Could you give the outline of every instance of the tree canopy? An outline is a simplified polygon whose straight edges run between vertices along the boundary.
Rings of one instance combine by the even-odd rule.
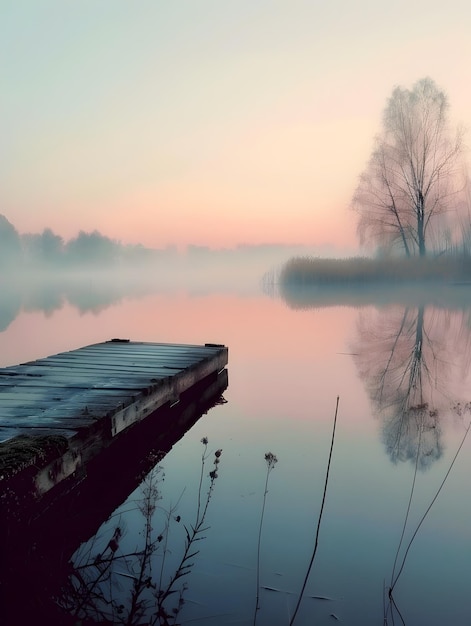
[[[352,202],[352,208],[359,214],[358,231],[362,245],[379,245],[390,249],[399,246],[407,256],[419,255],[424,257],[437,239],[437,230],[445,231],[445,222],[449,219],[451,209],[456,208],[463,143],[461,130],[452,131],[448,121],[448,102],[446,94],[428,77],[415,82],[411,90],[396,86],[388,100],[383,116],[383,130],[375,139],[374,148],[367,166],[361,177]]]

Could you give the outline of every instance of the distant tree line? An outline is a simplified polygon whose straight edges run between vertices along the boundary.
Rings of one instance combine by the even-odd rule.
[[[4,267],[42,268],[47,269],[87,267],[91,266],[105,268],[123,265],[140,265],[156,259],[164,251],[147,248],[140,244],[134,245],[125,245],[102,234],[97,231],[89,232],[80,231],[78,235],[67,241],[55,233],[49,228],[45,228],[42,233],[32,233],[20,234],[4,215],[0,215],[0,268]]]
[[[40,233],[32,233],[20,234],[15,227],[5,216],[0,214],[0,271],[5,267],[31,269],[65,269],[116,268],[169,267],[185,266],[194,270],[213,268],[217,269],[240,268],[248,263],[253,269],[258,263],[265,272],[267,266],[280,262],[290,255],[306,255],[319,254],[318,249],[307,246],[276,243],[268,244],[239,244],[233,248],[215,248],[207,246],[191,244],[183,251],[178,251],[176,246],[168,245],[163,248],[148,248],[141,244],[124,244],[96,231],[88,232],[81,231],[74,237],[66,241],[50,228],[46,228]],[[325,251],[330,252],[327,245]]]

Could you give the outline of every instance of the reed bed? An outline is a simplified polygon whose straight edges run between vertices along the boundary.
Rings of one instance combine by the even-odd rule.
[[[396,285],[415,283],[446,283],[471,282],[471,257],[465,256],[439,256],[441,257],[386,258],[376,259],[365,257],[356,257],[344,259],[328,259],[308,257],[295,257],[287,261],[280,271],[279,281],[282,286],[350,286],[383,284]]]

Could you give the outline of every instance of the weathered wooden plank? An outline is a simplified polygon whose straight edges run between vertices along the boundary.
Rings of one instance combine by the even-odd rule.
[[[210,350],[197,351],[199,350],[187,351],[181,350],[167,351],[159,350],[159,354],[152,354],[152,351],[140,352],[136,352],[131,349],[125,351],[105,350],[89,351],[80,349],[74,352],[67,352],[49,356],[38,360],[40,362],[62,359],[116,359],[118,358],[128,360],[137,359],[142,360],[159,358],[164,359],[181,359],[179,358],[195,359],[204,358],[211,355]]]
[[[147,385],[150,380],[157,381],[175,374],[183,370],[173,370],[169,369],[143,372],[136,369],[130,369],[123,371],[97,369],[82,370],[77,368],[69,368],[57,367],[49,370],[44,369],[40,375],[28,373],[28,381],[14,378],[5,382],[18,387],[28,383],[35,383],[41,381],[45,384],[48,383],[53,383],[59,386],[65,386],[69,382],[80,381],[88,387],[92,385],[93,381],[102,382],[115,380],[119,386],[126,381],[130,382],[134,380],[145,380]]]
[[[144,343],[115,344],[108,342],[109,343],[97,344],[72,351],[62,352],[39,360],[43,360],[60,357],[80,357],[87,354],[95,355],[120,355],[129,358],[135,355],[141,357],[147,355],[162,355],[166,357],[177,356],[191,356],[195,355],[202,357],[212,353],[216,353],[224,346],[193,346],[174,344],[176,345]]]
[[[70,380],[70,373],[68,376],[56,377],[49,377],[45,379],[41,377],[30,378],[26,378],[23,384],[14,384],[0,381],[0,394],[15,389],[51,389],[60,388],[66,381],[69,389],[87,389],[91,387],[99,389],[117,389],[142,390],[147,387],[148,378],[146,377],[135,379],[134,378],[130,381],[128,377],[111,380],[104,377],[100,380],[97,380],[98,376],[78,377],[81,382],[75,382]]]
[[[59,427],[52,429],[48,427],[42,427],[32,426],[28,425],[23,427],[22,425],[11,429],[12,436],[7,439],[12,439],[18,435],[37,436],[46,436],[52,434],[57,435],[61,435],[67,438],[71,438],[77,435],[77,430],[72,428],[73,429],[65,428],[66,427],[59,428]],[[6,434],[7,429],[5,429]],[[1,479],[0,482],[1,485]]]
[[[187,359],[157,360],[145,359],[147,360],[127,359],[122,359],[118,360],[114,359],[94,359],[90,357],[87,359],[80,359],[76,357],[72,359],[54,359],[28,364],[26,366],[38,368],[36,372],[40,373],[40,368],[60,367],[64,368],[68,368],[72,367],[83,370],[98,370],[104,368],[117,371],[129,371],[130,366],[136,370],[146,372],[150,370],[160,369],[164,370],[171,369],[183,369],[202,360],[203,359]]]
[[[47,408],[74,404],[81,406],[92,404],[97,404],[104,405],[108,403],[113,406],[120,402],[128,402],[138,398],[140,394],[136,392],[133,394],[128,391],[112,389],[111,390],[101,389],[84,389],[77,393],[72,393],[72,390],[53,390],[59,391],[62,395],[44,394],[26,394],[22,392],[6,394],[4,393],[0,394],[0,419],[6,409],[24,408],[25,409],[37,407]]]
[[[182,360],[187,360],[194,361],[206,358],[210,358],[215,355],[208,351],[203,352],[195,351],[186,353],[182,351],[171,353],[159,352],[159,354],[145,353],[146,354],[128,352],[128,354],[102,352],[100,351],[95,353],[91,352],[85,352],[81,354],[72,354],[68,353],[56,355],[40,360],[43,361],[49,361],[53,359],[79,359],[84,361],[89,360],[95,361],[102,360],[108,360],[113,362],[122,361],[126,362],[131,361],[143,362],[150,361],[152,362],[161,360],[167,362]]]

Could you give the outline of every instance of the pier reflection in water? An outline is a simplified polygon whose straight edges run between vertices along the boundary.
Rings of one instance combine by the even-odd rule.
[[[128,608],[128,621],[124,621],[124,595],[120,592],[117,597],[121,598],[117,605],[108,601],[99,602],[99,590],[105,582],[109,583],[102,568],[111,567],[123,529],[124,520],[106,540],[106,547],[102,547],[100,553],[94,551],[92,563],[83,563],[76,569],[73,555],[82,544],[96,545],[96,534],[105,520],[114,519],[113,512],[137,490],[144,490],[144,494],[131,496],[131,501],[139,500],[134,508],[143,513],[146,528],[150,531],[152,509],[156,508],[158,500],[159,463],[183,435],[205,412],[224,401],[222,394],[227,388],[227,370],[223,370],[211,383],[200,383],[184,394],[177,405],[159,410],[158,421],[151,416],[127,432],[88,465],[86,475],[79,478],[72,477],[60,487],[60,495],[54,490],[36,502],[22,503],[15,507],[12,503],[3,514],[2,560],[1,581],[3,624],[24,624],[38,622],[52,624],[76,624],[76,618],[93,619],[103,623],[135,623],[137,612],[141,605],[136,596],[135,605]],[[143,588],[151,588],[146,554],[141,574],[146,573],[145,581],[141,580]],[[99,571],[95,578],[87,574],[90,569]],[[141,553],[138,549],[134,553],[135,559],[140,559]],[[130,559],[117,558],[121,566]],[[118,622],[113,614],[118,608],[120,617]],[[149,535],[147,549],[151,552]]]

